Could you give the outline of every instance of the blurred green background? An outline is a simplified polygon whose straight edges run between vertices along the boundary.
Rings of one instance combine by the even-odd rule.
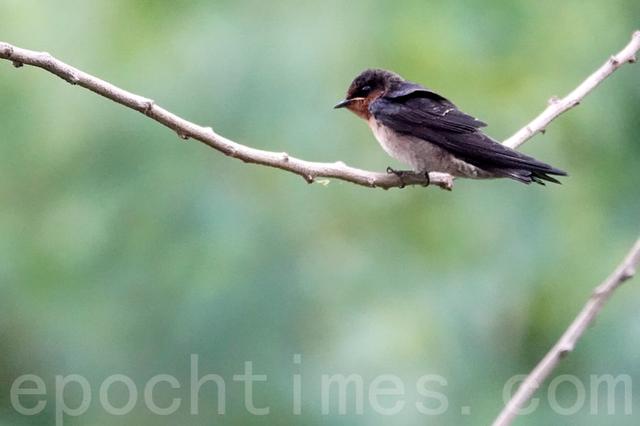
[[[0,425],[47,425],[55,422],[55,377],[76,374],[86,377],[93,391],[90,408],[80,417],[65,416],[64,425],[270,424],[341,425],[487,425],[501,409],[503,386],[513,375],[528,372],[556,340],[598,283],[614,268],[640,232],[640,119],[640,66],[626,66],[600,86],[581,106],[562,116],[521,150],[570,172],[562,186],[525,186],[512,181],[458,181],[452,193],[436,189],[373,190],[333,180],[329,185],[308,185],[296,175],[232,160],[194,141],[183,142],[169,130],[140,115],[32,67],[15,68],[2,60],[0,72]],[[85,71],[153,100],[175,113],[247,145],[319,161],[344,160],[347,164],[376,171],[395,165],[378,146],[366,125],[351,114],[331,109],[356,74],[366,67],[387,67],[446,95],[464,110],[490,123],[487,133],[503,140],[542,111],[551,95],[564,95],[627,43],[640,21],[638,0],[558,1],[256,1],[46,1],[2,0],[0,40],[33,50],[44,50]],[[537,412],[517,420],[516,425],[637,425],[640,414],[640,324],[638,280],[617,292],[596,324],[555,373],[575,375],[586,387],[586,401],[569,417],[555,412],[545,385]],[[351,400],[346,415],[340,415],[334,398],[329,414],[322,414],[321,374],[361,374],[365,386],[363,414],[357,413]],[[108,376],[120,373],[132,378],[139,392],[137,406],[124,417],[109,415],[99,401],[99,386]],[[37,416],[20,416],[11,405],[9,387],[22,374],[36,374],[45,381],[47,407]],[[199,356],[199,376],[214,372],[226,380],[226,414],[218,415],[213,385],[201,388],[199,415],[189,414],[190,354]],[[369,403],[367,389],[374,377],[391,373],[405,381],[406,395],[381,397],[383,407],[403,398],[407,404],[396,416],[379,415]],[[624,389],[619,386],[614,415],[607,412],[605,388],[590,389],[591,375],[629,375],[635,386],[631,414],[625,413]],[[181,389],[158,384],[154,398],[160,407],[182,397],[177,413],[162,417],[149,412],[142,400],[145,382],[158,373],[177,377]],[[254,384],[256,407],[271,406],[268,417],[253,416],[244,409],[244,386],[231,378],[243,372],[245,360],[269,380]],[[437,408],[439,401],[417,394],[415,382],[424,374],[442,375],[447,385],[430,384],[429,389],[446,395],[448,410],[429,417],[416,411],[416,400]],[[303,377],[302,415],[292,414],[292,376]],[[564,383],[555,397],[564,408],[580,401],[575,386]],[[118,407],[128,400],[125,386],[115,384],[109,400]],[[65,396],[70,408],[80,403],[78,388],[70,385]],[[32,407],[39,398],[22,396],[23,405]]]

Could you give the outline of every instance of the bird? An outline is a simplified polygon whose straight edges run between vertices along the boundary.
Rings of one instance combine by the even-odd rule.
[[[536,183],[543,185],[547,182],[560,183],[554,176],[567,176],[566,172],[507,147],[481,131],[487,124],[461,111],[447,98],[419,84],[406,80],[394,72],[382,69],[366,69],[353,80],[348,89],[345,99],[336,104],[333,108],[346,108],[367,122],[377,140],[386,153],[400,162],[410,166],[412,170],[396,170],[388,167],[386,172],[396,174],[400,179],[409,172],[424,174],[428,182],[428,172],[443,172],[458,177],[477,179],[508,178],[527,184]]]

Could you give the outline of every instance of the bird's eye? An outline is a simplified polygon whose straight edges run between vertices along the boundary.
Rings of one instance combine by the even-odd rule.
[[[369,93],[371,90],[371,86],[367,85],[361,88],[360,92],[365,95]]]

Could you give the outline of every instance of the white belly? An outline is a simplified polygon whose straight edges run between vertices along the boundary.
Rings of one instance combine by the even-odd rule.
[[[469,177],[473,178],[488,177],[484,171],[470,164],[456,158],[448,152],[434,144],[419,138],[399,134],[385,126],[378,125],[372,116],[368,123],[374,135],[386,153],[397,160],[411,167],[414,171],[421,172],[442,172],[449,173],[455,176]]]

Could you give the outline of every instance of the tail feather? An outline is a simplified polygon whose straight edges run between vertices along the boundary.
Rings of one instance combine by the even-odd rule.
[[[503,169],[493,170],[493,172],[499,175],[513,179],[526,184],[536,183],[541,185],[545,185],[545,181],[558,184],[562,183],[550,175],[550,174],[562,176],[567,176],[567,173],[558,169],[551,168],[552,170],[547,171],[520,169]]]
[[[499,143],[483,133],[477,132],[461,135],[456,135],[458,143],[449,145],[446,147],[466,161],[485,170],[489,170],[497,176],[507,177],[528,184],[534,182],[543,185],[545,181],[559,184],[561,182],[549,175],[562,176],[567,176],[566,172]]]

